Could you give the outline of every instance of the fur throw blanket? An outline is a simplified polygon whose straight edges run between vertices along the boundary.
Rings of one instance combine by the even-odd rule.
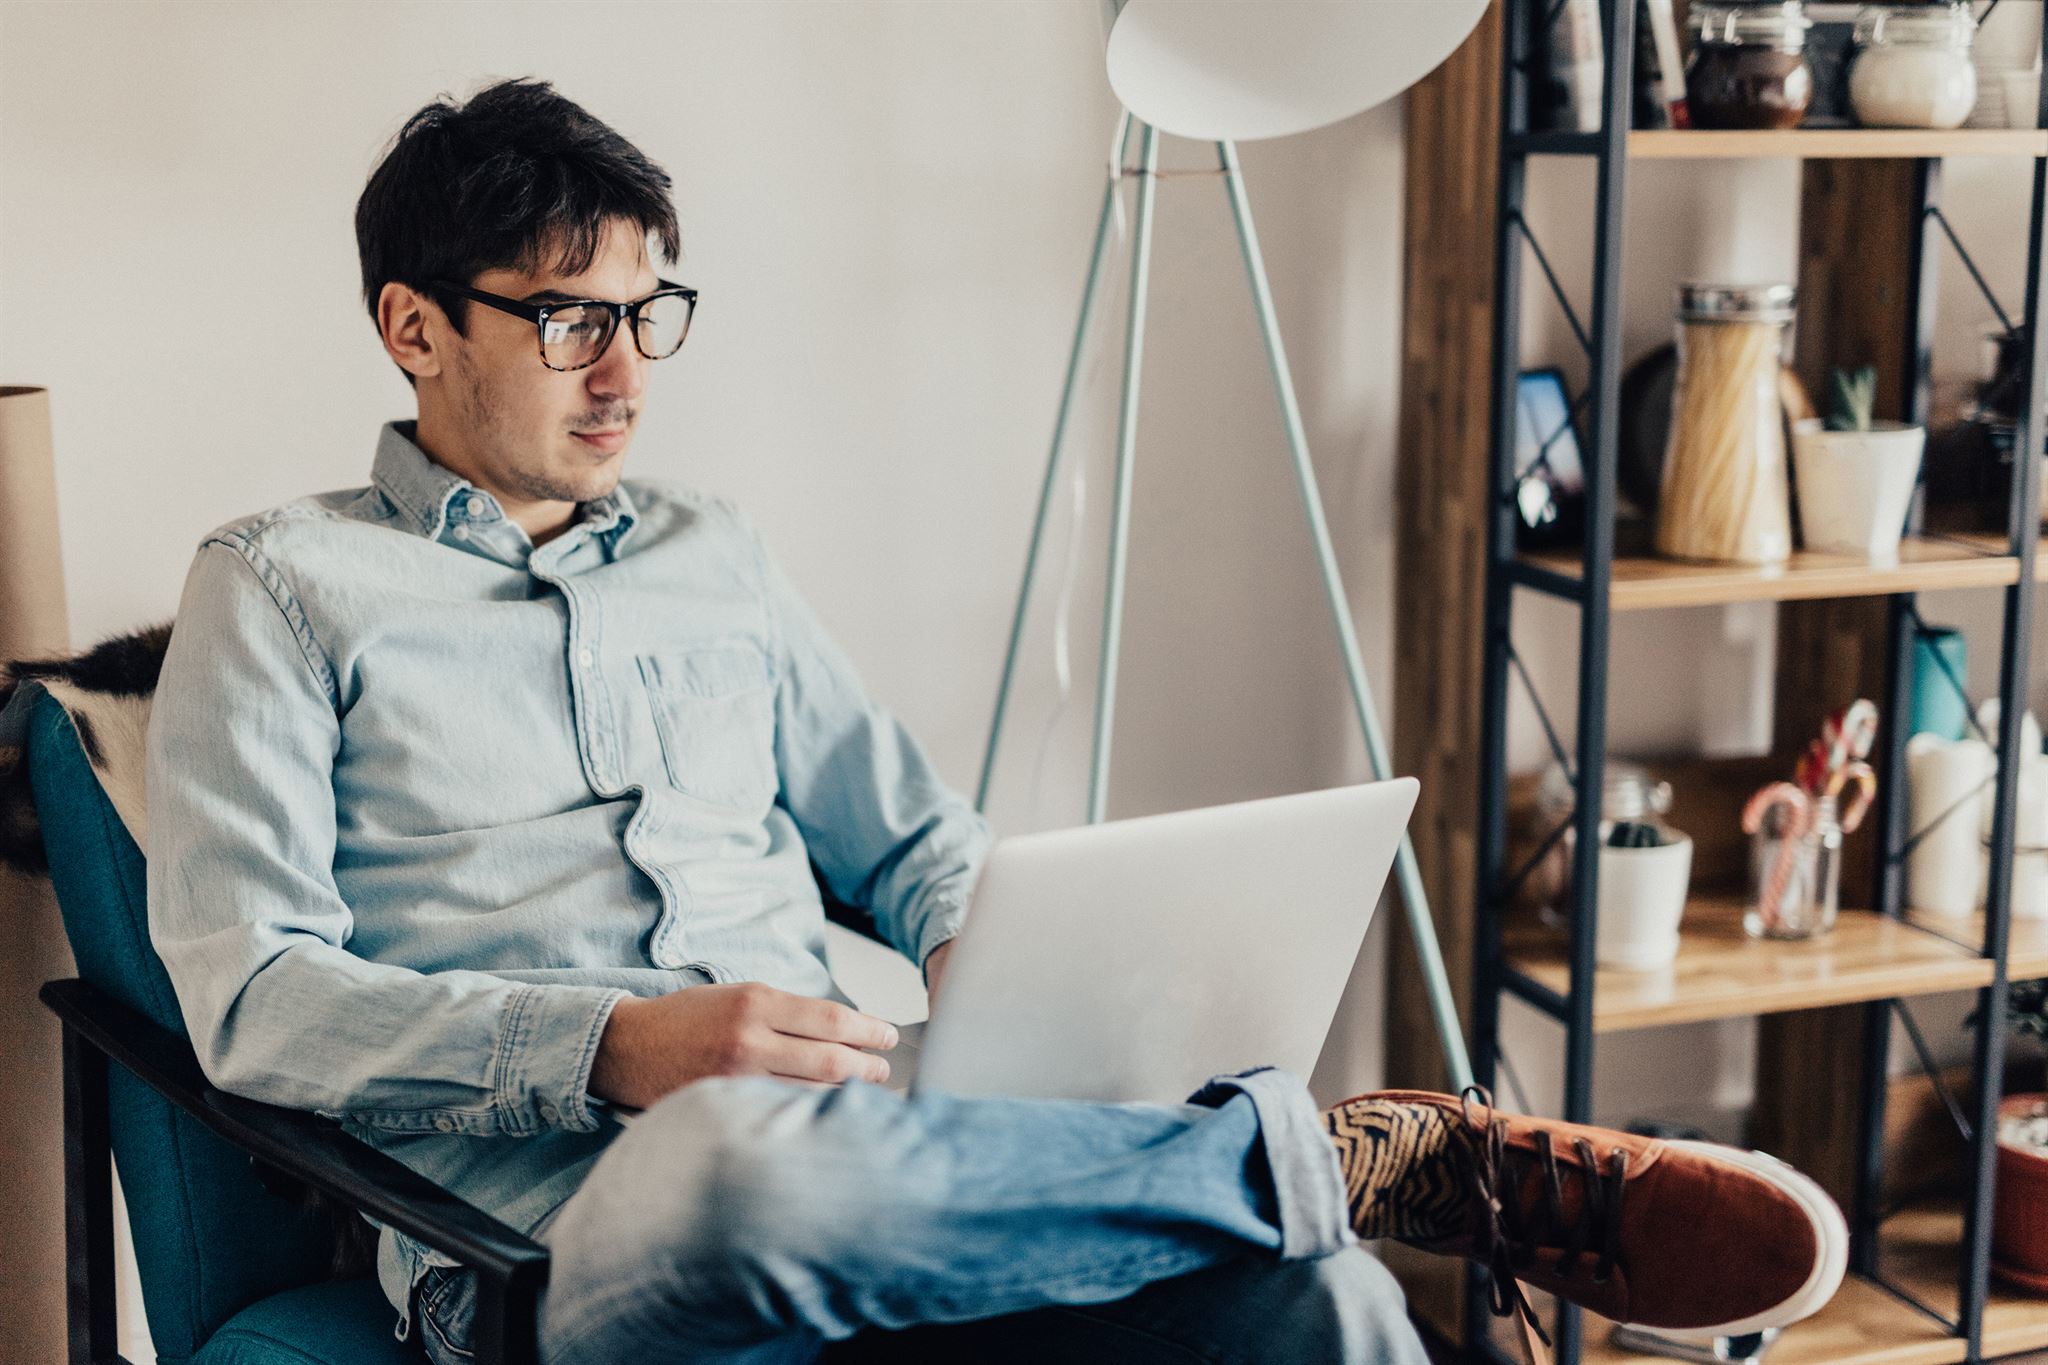
[[[69,714],[91,765],[115,809],[139,847],[147,849],[144,773],[144,745],[151,703],[171,633],[170,622],[108,640],[81,655],[0,663],[0,863],[33,873],[47,869],[26,773],[26,732],[29,712],[38,691],[48,692]]]
[[[151,704],[171,633],[170,622],[107,640],[86,652],[68,657],[0,663],[0,863],[36,875],[48,869],[27,772],[27,719],[38,692],[47,692],[69,714],[91,767],[123,823],[140,848],[147,850],[147,815],[145,807],[145,743]],[[302,1208],[325,1212],[332,1236],[331,1278],[346,1279],[368,1274],[375,1262],[376,1234],[353,1210],[250,1158],[261,1183]]]

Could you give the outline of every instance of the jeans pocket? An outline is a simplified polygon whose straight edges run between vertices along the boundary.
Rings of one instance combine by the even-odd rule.
[[[470,1365],[474,1360],[474,1319],[476,1303],[476,1271],[461,1267],[427,1266],[419,1284],[418,1317],[422,1326],[418,1339],[434,1365]]]
[[[751,815],[764,815],[780,784],[774,753],[775,686],[767,655],[757,647],[741,645],[702,648],[672,653],[639,655],[637,660],[650,704],[669,782],[679,791],[700,801]]]

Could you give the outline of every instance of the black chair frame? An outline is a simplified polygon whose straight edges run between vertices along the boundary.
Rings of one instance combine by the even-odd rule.
[[[248,1156],[269,1184],[294,1184],[318,1191],[454,1258],[478,1273],[475,1348],[478,1365],[537,1365],[536,1311],[551,1268],[548,1248],[345,1132],[338,1121],[229,1094],[207,1081],[191,1044],[81,978],[47,981],[38,996],[62,1024],[68,1365],[134,1365],[117,1353],[108,1062],[115,1062]],[[826,896],[829,918],[872,939],[877,937],[870,917]]]

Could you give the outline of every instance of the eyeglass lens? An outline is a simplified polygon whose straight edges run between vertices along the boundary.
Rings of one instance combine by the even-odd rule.
[[[541,328],[544,361],[553,368],[565,370],[581,368],[595,362],[610,341],[614,316],[605,308],[585,305],[551,310]],[[691,300],[682,294],[664,294],[643,302],[638,310],[635,340],[642,354],[653,360],[673,355],[684,340],[691,314]]]

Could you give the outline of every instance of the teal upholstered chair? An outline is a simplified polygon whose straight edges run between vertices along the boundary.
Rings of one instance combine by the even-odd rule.
[[[330,1277],[334,1230],[326,1210],[309,1209],[305,1189],[370,1214],[479,1271],[477,1354],[480,1365],[526,1365],[534,1359],[534,1311],[550,1265],[546,1248],[343,1132],[335,1121],[230,1096],[208,1084],[188,1042],[170,981],[148,938],[143,856],[97,781],[67,711],[45,694],[31,712],[27,746],[28,774],[50,872],[80,978],[45,984],[40,996],[63,1022],[64,1113],[70,1298],[69,1365],[119,1363],[115,1339],[110,1148],[120,1167],[150,1333],[163,1365],[423,1365],[423,1349],[394,1339],[395,1315],[373,1276]],[[891,1359],[905,1359],[905,1339],[866,1334],[827,1353],[847,1365],[886,1347]],[[856,913],[834,903],[834,919],[865,930]]]
[[[424,1352],[394,1338],[395,1315],[373,1276],[330,1280],[333,1231],[328,1216],[290,1194],[292,1183],[323,1190],[501,1277],[501,1301],[523,1294],[525,1344],[530,1351],[531,1311],[547,1266],[545,1250],[345,1134],[332,1121],[227,1096],[207,1084],[188,1043],[170,980],[149,942],[145,913],[144,858],[94,776],[67,712],[45,694],[31,712],[27,752],[29,777],[54,888],[81,979],[46,984],[41,996],[63,1021],[68,1246],[72,1292],[69,1358],[73,1365],[115,1361],[110,1148],[120,1167],[150,1334],[161,1362],[224,1365],[288,1362],[298,1365],[422,1365]]]

